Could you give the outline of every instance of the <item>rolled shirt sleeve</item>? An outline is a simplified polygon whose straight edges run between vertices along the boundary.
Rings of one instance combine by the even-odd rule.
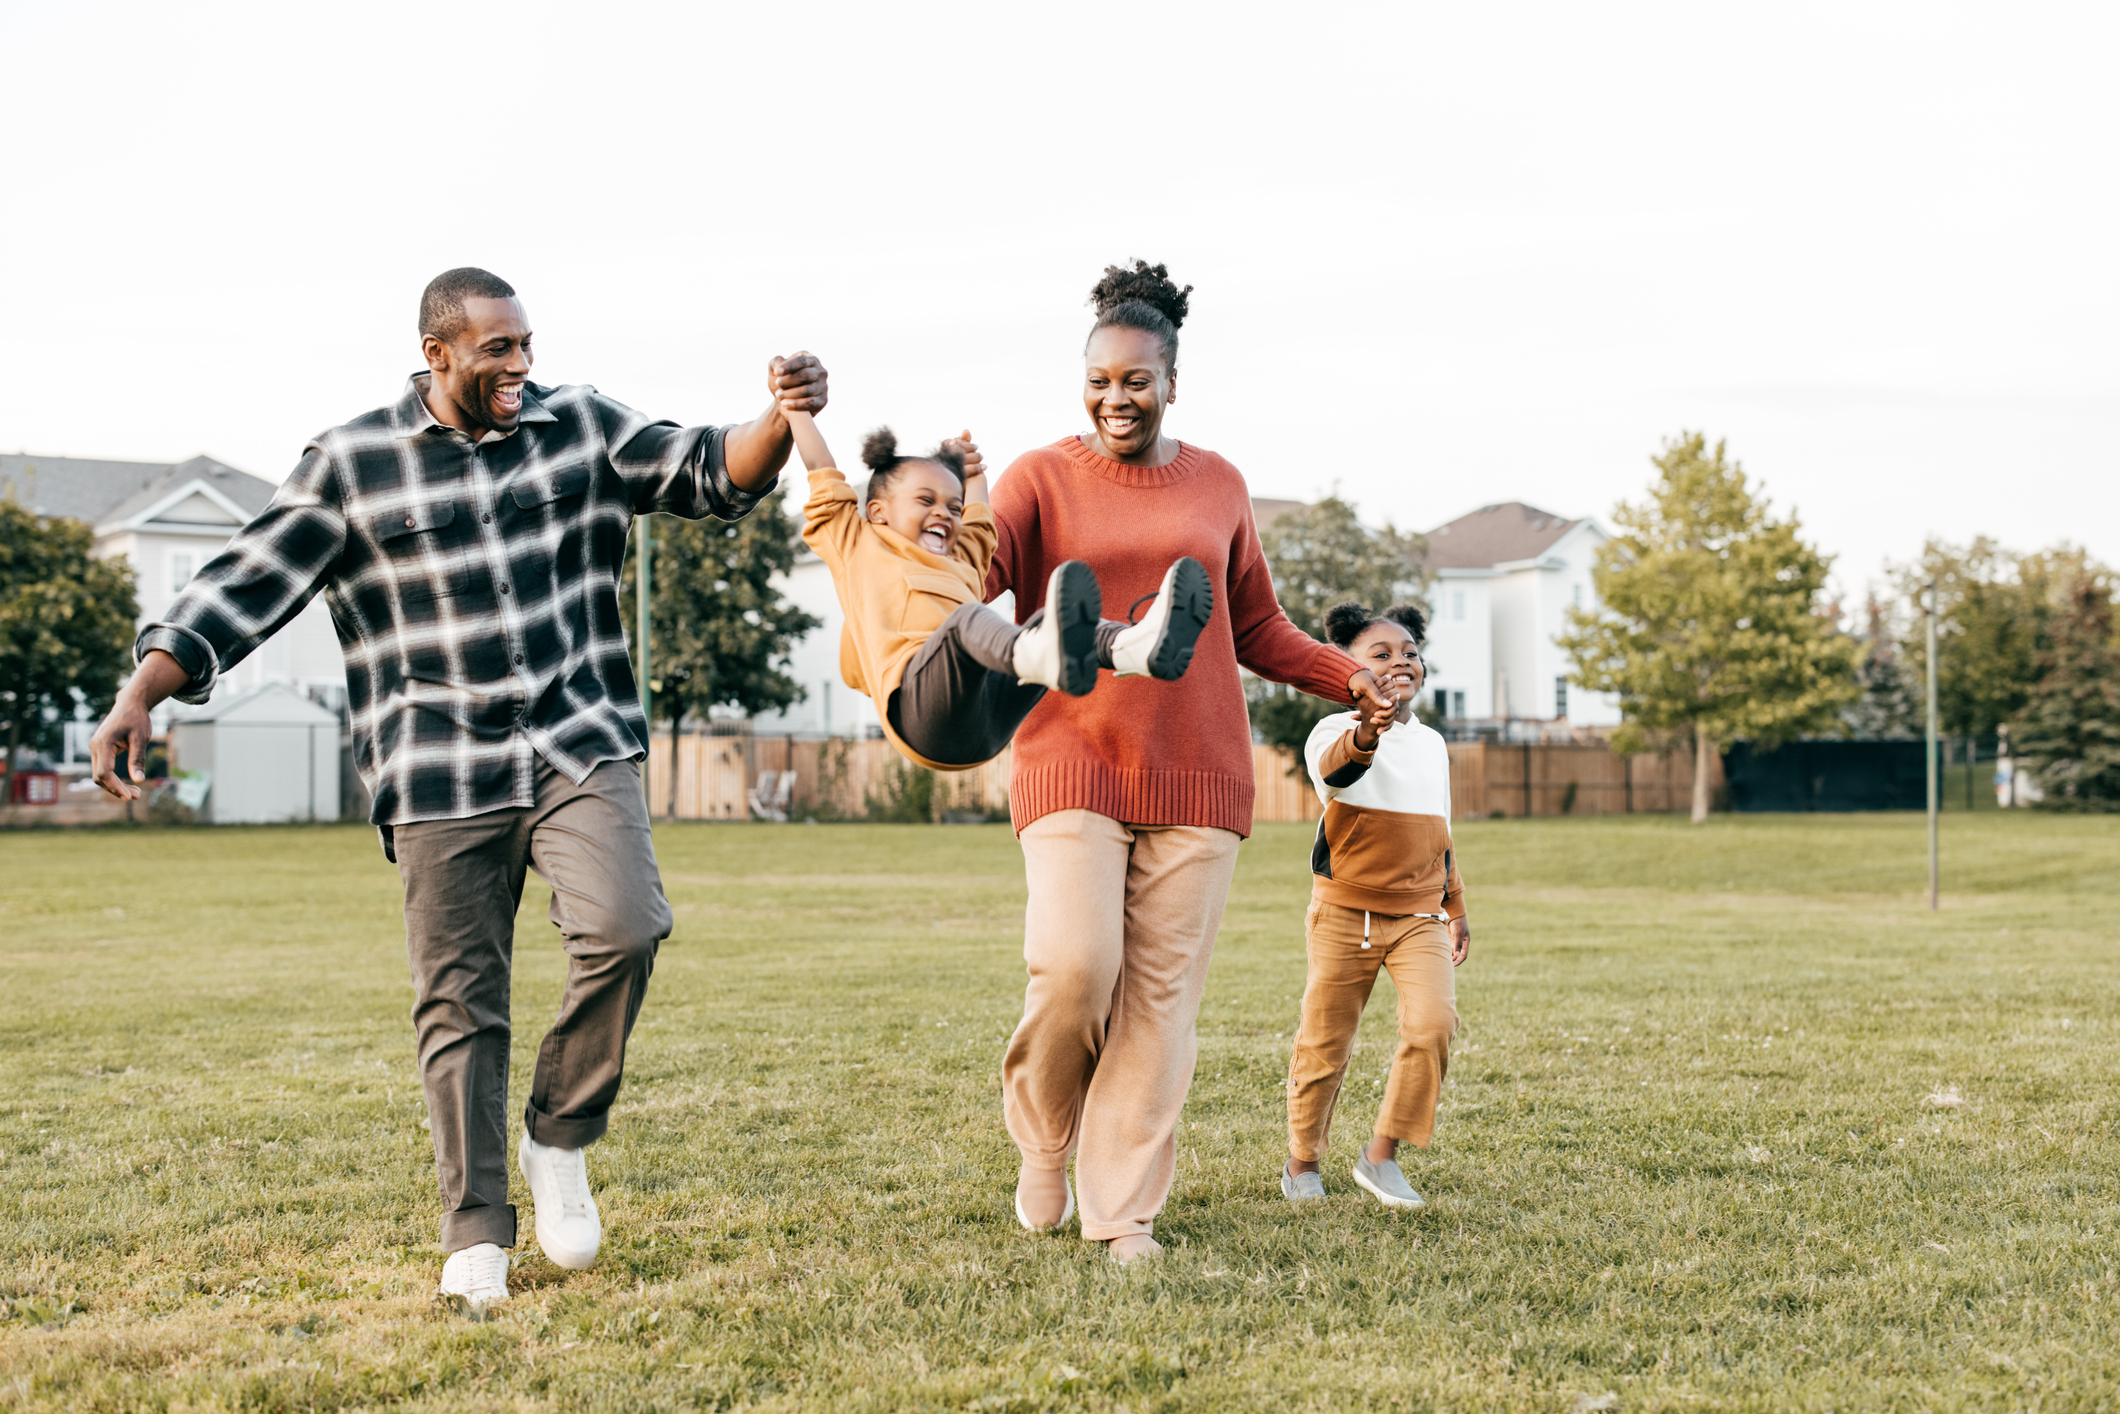
[[[625,485],[627,501],[636,514],[662,512],[688,519],[713,518],[731,522],[745,518],[777,485],[777,481],[754,493],[737,487],[728,474],[725,458],[726,426],[682,427],[666,420],[655,420],[599,393],[593,396],[592,413],[603,430],[609,464]]]

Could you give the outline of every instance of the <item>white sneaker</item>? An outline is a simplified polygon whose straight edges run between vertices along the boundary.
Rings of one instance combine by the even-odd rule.
[[[506,1250],[493,1243],[480,1243],[450,1254],[446,1261],[439,1288],[442,1294],[461,1297],[475,1314],[482,1313],[489,1305],[508,1300],[508,1276],[511,1258]]]
[[[1165,681],[1182,677],[1193,657],[1197,641],[1211,617],[1214,597],[1211,580],[1201,563],[1188,555],[1173,563],[1167,570],[1156,597],[1144,618],[1112,639],[1110,654],[1116,676],[1151,676]]]
[[[519,1165],[531,1189],[536,1237],[545,1256],[562,1268],[583,1269],[593,1263],[601,1243],[600,1213],[588,1187],[584,1151],[549,1147],[538,1143],[525,1131],[519,1147]]]
[[[1084,561],[1066,561],[1055,569],[1049,577],[1042,621],[1018,634],[1012,649],[1017,679],[1079,697],[1095,687],[1097,671],[1096,633],[1101,614],[1101,597],[1095,575]]]
[[[1358,1155],[1352,1171],[1355,1182],[1368,1191],[1387,1207],[1417,1209],[1425,1206],[1425,1200],[1407,1181],[1395,1160],[1369,1161],[1366,1152]]]

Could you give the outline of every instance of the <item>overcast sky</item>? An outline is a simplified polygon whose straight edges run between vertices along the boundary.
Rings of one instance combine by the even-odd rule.
[[[1991,534],[2020,549],[2071,539],[2120,562],[2120,84],[2111,79],[2120,15],[2113,5],[832,5],[63,5],[0,0],[7,132],[0,271],[0,449],[159,461],[205,452],[277,482],[310,434],[392,399],[416,366],[417,293],[443,267],[482,264],[517,284],[538,333],[540,382],[587,382],[660,417],[733,422],[759,410],[767,356],[807,346],[833,371],[826,433],[849,461],[862,430],[886,420],[914,444],[969,426],[998,463],[1088,425],[1078,394],[1086,291],[1106,262],[1141,254],[1197,287],[1169,430],[1233,459],[1260,495],[1310,498],[1336,486],[1368,515],[1422,530],[1496,500],[1600,517],[1645,486],[1660,440],[1689,427],[1719,438],[1839,562],[1836,579],[1852,595],[1928,537]]]

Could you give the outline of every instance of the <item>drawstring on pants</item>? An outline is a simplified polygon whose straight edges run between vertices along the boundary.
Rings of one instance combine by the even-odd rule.
[[[1369,911],[1364,910],[1364,931],[1361,946],[1363,950],[1371,950],[1371,916]],[[1410,916],[1448,923],[1449,919],[1447,913],[1415,913]]]

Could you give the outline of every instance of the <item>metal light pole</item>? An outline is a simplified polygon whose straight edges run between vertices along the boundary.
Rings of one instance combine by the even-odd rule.
[[[1939,908],[1939,781],[1937,757],[1938,745],[1938,690],[1935,585],[1933,581],[1925,585],[1926,605],[1926,712],[1925,755],[1927,778],[1929,901],[1932,913]]]
[[[652,758],[653,712],[652,690],[650,686],[650,612],[652,585],[651,561],[652,541],[649,516],[643,513],[636,521],[638,535],[636,572],[638,666],[638,689],[647,726]],[[641,776],[644,799],[652,816],[652,795],[649,782],[649,772],[644,764]],[[673,771],[675,767],[675,742],[673,738]]]

